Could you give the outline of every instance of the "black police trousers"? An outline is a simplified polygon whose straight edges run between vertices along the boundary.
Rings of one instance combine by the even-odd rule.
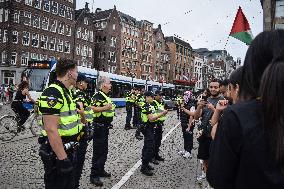
[[[134,127],[137,127],[139,120],[138,121],[139,117],[139,107],[136,105],[134,105],[134,113],[132,122]]]
[[[92,162],[91,173],[90,177],[99,177],[99,175],[103,173],[106,160],[107,160],[108,148],[108,141],[109,129],[109,125],[100,124],[96,123],[93,123],[94,130],[93,139],[93,153]]]
[[[162,122],[157,122],[155,127],[154,130],[154,139],[155,143],[154,152],[154,158],[158,157],[159,155],[159,149],[161,145],[162,138],[163,128],[164,123]]]
[[[76,162],[75,173],[75,187],[76,189],[79,188],[80,184],[79,184],[85,160],[85,157],[87,149],[88,144],[86,139],[82,139],[82,141],[80,141],[79,146],[77,150]]]
[[[126,109],[127,113],[126,118],[126,125],[128,125],[129,127],[132,117],[132,111],[133,103],[131,102],[126,102]]]
[[[67,173],[62,173],[57,169],[56,164],[56,157],[54,153],[53,153],[49,144],[44,144],[41,146],[45,145],[45,153],[48,154],[53,154],[51,155],[47,155],[45,156],[41,155],[41,159],[43,163],[44,167],[44,180],[45,188],[48,189],[76,189],[75,185],[76,169],[75,170],[76,164],[76,153],[71,154],[67,154],[72,163],[74,169],[71,172]]]
[[[142,151],[142,164],[143,166],[147,166],[153,157],[154,153],[155,144],[154,133],[154,125],[146,123],[146,125],[143,125],[143,129],[141,130],[143,135],[144,135],[144,145]]]
[[[182,130],[184,142],[184,150],[191,153],[191,151],[193,148],[193,132],[194,126],[192,126],[190,130],[192,132],[187,132],[186,130],[188,127],[188,123],[181,123]]]

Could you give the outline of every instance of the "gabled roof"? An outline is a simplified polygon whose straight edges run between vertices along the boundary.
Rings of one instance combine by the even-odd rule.
[[[176,37],[172,36],[168,37],[165,37],[166,42],[171,42],[182,45],[183,46],[187,47],[191,49],[192,49],[191,45],[188,43]]]
[[[94,13],[94,17],[93,15],[94,20],[101,20],[109,18],[110,14],[112,13],[113,9],[108,9],[110,10],[101,11]]]
[[[133,17],[119,11],[118,12],[121,18],[121,21],[130,25],[137,26],[135,27],[140,27],[140,25],[139,21],[138,21]]]

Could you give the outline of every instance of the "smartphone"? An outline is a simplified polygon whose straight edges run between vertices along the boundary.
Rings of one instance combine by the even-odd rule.
[[[209,96],[204,95],[203,94],[201,99],[205,101],[207,101],[208,97]]]

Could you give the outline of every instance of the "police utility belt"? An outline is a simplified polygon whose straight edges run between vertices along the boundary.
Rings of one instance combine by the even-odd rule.
[[[112,126],[111,123],[107,124],[105,123],[101,123],[93,122],[93,127],[95,128],[96,127],[100,128],[101,127],[111,127]]]
[[[38,138],[38,142],[40,145],[39,152],[39,156],[43,157],[41,158],[46,158],[51,159],[56,158],[56,154],[55,153],[52,149],[47,137],[43,136],[41,136]],[[71,155],[74,154],[79,146],[79,142],[74,141],[71,141],[67,142],[63,142],[63,146],[65,151],[67,155]]]

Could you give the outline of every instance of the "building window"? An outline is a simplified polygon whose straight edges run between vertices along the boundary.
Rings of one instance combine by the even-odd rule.
[[[18,43],[18,32],[17,31],[13,31],[12,34],[12,42],[16,44]]]
[[[80,53],[80,44],[76,45],[76,53],[79,57]]]
[[[49,19],[47,17],[43,17],[41,21],[42,29],[44,30],[48,30],[49,23]]]
[[[70,53],[70,42],[66,41],[65,40],[64,52],[66,53]]]
[[[48,37],[43,35],[41,37],[41,43],[40,47],[43,49],[47,49],[48,39]]]
[[[67,8],[66,15],[67,19],[73,20],[72,19],[72,9],[68,7]]]
[[[38,9],[41,9],[41,0],[34,0],[34,7]]]
[[[104,28],[102,29],[106,28],[107,24],[108,23],[104,21],[102,22],[101,23],[101,28]]]
[[[24,46],[29,46],[30,40],[30,33],[25,31],[23,33],[23,38],[22,42]]]
[[[110,50],[109,55],[109,59],[108,60],[112,62],[116,62],[116,56],[115,52],[111,52]]]
[[[32,0],[25,0],[25,4],[31,6],[32,6]]]
[[[38,54],[34,53],[31,53],[31,60],[35,61],[39,59]]]
[[[7,55],[6,51],[4,51],[0,54],[2,54],[2,64],[5,64],[7,59]]]
[[[13,16],[13,20],[15,23],[19,23],[19,13],[17,12],[15,12]]]
[[[81,54],[82,56],[86,57],[88,52],[88,48],[85,44],[81,50],[82,51]]]
[[[4,30],[3,33],[3,43],[7,42],[8,40],[7,34],[7,30]]]
[[[87,25],[88,25],[88,18],[86,16],[84,19],[84,24]]]
[[[91,58],[92,58],[92,49],[93,48],[89,47],[88,52],[88,57]]]
[[[32,34],[32,47],[38,47],[39,45],[39,34]]]
[[[50,37],[49,42],[49,50],[53,50],[54,51],[55,50],[56,38],[52,37]]]
[[[11,63],[12,65],[16,65],[17,59],[17,53],[16,52],[12,52],[11,55]]]
[[[277,1],[276,2],[275,17],[282,18],[280,17],[284,17],[284,0],[279,0]]]
[[[43,0],[43,10],[47,12],[51,11],[50,10],[50,1],[48,0]]]
[[[93,42],[93,31],[90,31],[89,34],[90,34],[89,37],[89,41],[92,42]]]
[[[110,46],[112,47],[116,47],[116,37],[111,37],[111,42]]]
[[[27,52],[23,52],[21,55],[21,65],[25,66],[28,65],[29,57],[29,53]]]
[[[0,24],[3,20],[3,16],[4,10],[2,7],[0,10]]]
[[[87,29],[85,29],[83,33],[82,31],[82,39],[87,41],[89,37],[89,33]]]
[[[24,12],[24,18],[25,16],[24,21],[24,25],[30,26],[31,24],[31,13],[29,12]]]
[[[54,1],[53,0],[51,7],[51,12],[54,14],[58,14],[58,3]]]
[[[77,37],[78,39],[81,38],[81,28],[80,26],[77,30]]]
[[[57,49],[58,52],[63,52],[63,40],[58,40]]]
[[[40,28],[40,19],[38,15],[34,15],[33,18],[33,27],[38,28]]]
[[[51,32],[52,32],[56,33],[57,29],[57,20],[53,20],[52,22],[51,20],[51,27],[50,28]]]
[[[8,21],[9,15],[9,10],[7,10],[9,9],[5,10],[5,15],[4,22]]]
[[[70,25],[66,25],[66,34],[67,36],[71,36],[71,29]]]
[[[58,31],[58,33],[63,35],[64,33],[64,24],[61,22],[59,22]]]
[[[59,16],[64,17],[65,17],[65,9],[66,9],[65,5],[59,4],[59,9],[58,13],[59,11]]]

